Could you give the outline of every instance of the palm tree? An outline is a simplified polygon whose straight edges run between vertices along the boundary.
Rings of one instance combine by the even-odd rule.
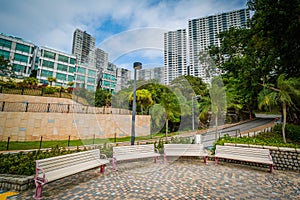
[[[287,106],[295,106],[295,105],[292,99],[293,96],[300,97],[300,78],[293,78],[285,79],[285,74],[281,74],[278,78],[276,84],[276,86],[264,84],[261,85],[266,88],[264,88],[259,95],[260,96],[264,95],[265,93],[264,98],[260,98],[260,101],[258,105],[260,110],[264,105],[270,106],[278,104],[281,104],[282,108],[283,121],[282,128],[282,134],[284,143],[286,143],[285,131],[286,121],[286,116]]]
[[[52,82],[57,82],[57,81],[56,77],[49,77],[46,79],[50,82],[50,86],[52,86]]]

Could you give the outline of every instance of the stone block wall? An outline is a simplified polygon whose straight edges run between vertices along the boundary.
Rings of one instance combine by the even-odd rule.
[[[281,170],[287,170],[300,171],[300,149],[290,148],[280,147],[268,146],[258,145],[240,144],[226,143],[223,145],[228,145],[235,146],[253,148],[260,148],[269,149],[274,163],[274,169]],[[226,160],[227,162],[231,162],[244,164],[254,166],[261,167],[265,167],[266,165],[261,164],[257,163],[243,162],[230,160]]]

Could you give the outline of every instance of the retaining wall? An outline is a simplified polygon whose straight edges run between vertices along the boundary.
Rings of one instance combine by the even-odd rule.
[[[260,148],[269,149],[274,163],[274,169],[281,170],[287,170],[300,171],[300,149],[280,147],[269,146],[257,145],[241,144],[225,143],[224,145],[236,146],[243,147],[256,148]],[[244,162],[232,160],[230,160],[220,159],[229,162],[246,164],[247,165],[262,167],[263,167],[267,166],[262,164],[256,163]]]

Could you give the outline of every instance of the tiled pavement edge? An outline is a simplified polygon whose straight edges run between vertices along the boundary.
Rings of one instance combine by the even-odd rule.
[[[130,162],[118,163],[118,171],[113,171],[111,165],[108,166],[104,175],[99,174],[96,169],[85,172],[50,183],[44,187],[43,195],[44,199],[123,199],[224,199],[237,199],[241,200],[262,199],[300,199],[300,173],[295,172],[275,170],[273,174],[267,173],[268,169],[259,168],[229,163],[221,163],[217,166],[210,160],[206,166],[202,160],[183,159],[171,161],[166,165],[164,165],[161,158],[157,164],[152,163],[152,160],[141,160]],[[34,189],[29,189],[10,199],[31,199],[34,193]]]

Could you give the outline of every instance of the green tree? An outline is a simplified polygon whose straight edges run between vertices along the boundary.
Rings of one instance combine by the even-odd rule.
[[[249,0],[248,3],[249,8],[255,12],[250,22],[250,24],[252,35],[256,42],[256,49],[258,54],[267,52],[268,57],[271,58],[275,65],[265,65],[264,67],[272,67],[272,72],[275,76],[274,84],[280,74],[286,74],[288,78],[291,77],[300,77],[300,61],[299,57],[300,53],[300,42],[299,38],[300,32],[300,25],[299,21],[300,13],[300,1],[298,0],[279,1],[253,0]]]
[[[98,107],[109,107],[111,106],[112,96],[111,92],[110,92],[106,90],[98,89],[95,93],[95,106]]]
[[[140,108],[141,113],[142,115],[148,113],[149,108],[153,103],[152,97],[150,92],[149,91],[145,89],[140,89],[142,90],[137,90],[136,92],[136,96],[137,100],[136,98],[137,103]],[[133,93],[130,98],[130,101],[134,100],[133,99]]]
[[[51,87],[53,82],[57,82],[57,78],[55,77],[47,77],[47,79],[50,83],[50,85]]]
[[[38,85],[39,82],[37,78],[32,77],[28,77],[23,80],[22,84],[31,88],[33,88],[33,87]]]
[[[269,91],[263,90],[261,92],[264,96],[265,97],[261,99],[261,104],[259,104],[259,108],[261,109],[263,105],[272,105],[273,99],[274,101],[275,99],[274,104],[281,104],[282,108],[283,122],[282,128],[282,132],[284,143],[286,143],[285,128],[286,124],[287,112],[287,107],[290,106],[295,106],[295,104],[292,97],[294,96],[299,98],[300,96],[300,78],[292,78],[286,79],[284,74],[282,74],[278,77],[277,81],[276,86],[275,86],[271,84],[263,84],[262,86],[266,87]]]
[[[5,59],[1,54],[0,56],[0,74],[3,75],[10,77],[14,74],[14,73],[12,69],[12,67],[10,63],[9,59]]]

